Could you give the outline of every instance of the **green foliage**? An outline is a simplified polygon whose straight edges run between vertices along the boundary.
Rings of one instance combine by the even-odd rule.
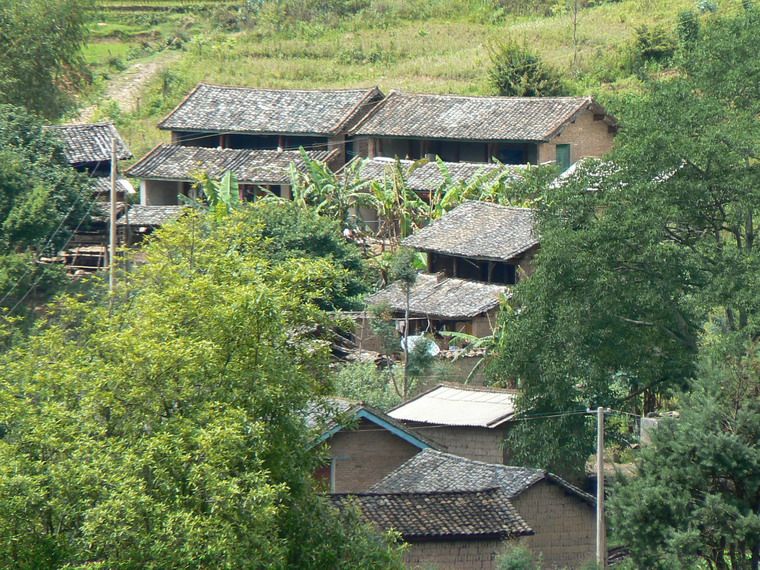
[[[707,347],[702,356],[697,380],[690,386],[691,392],[683,396],[680,418],[664,420],[653,434],[652,443],[642,451],[637,461],[637,476],[614,488],[610,507],[615,535],[629,547],[637,566],[656,569],[695,568],[700,560],[712,568],[749,569],[757,565],[760,536],[760,514],[756,508],[760,490],[760,356],[757,345],[751,344],[743,350],[732,348],[734,340]]]
[[[512,42],[497,45],[490,50],[489,54],[491,65],[489,72],[489,81],[499,95],[528,97],[533,96],[552,96],[565,94],[558,74],[544,63],[537,54],[532,51],[528,47]]]
[[[195,181],[193,187],[197,190],[201,191],[209,208],[216,211],[220,214],[230,213],[231,211],[240,207],[241,203],[238,184],[236,176],[231,171],[227,171],[220,180],[214,180],[205,172],[197,173],[194,177]]]
[[[536,413],[579,410],[600,405],[646,413],[653,410],[658,401],[680,390],[693,374],[699,334],[709,317],[724,331],[756,334],[760,325],[760,304],[753,285],[760,276],[760,260],[754,244],[754,222],[760,209],[760,170],[754,158],[760,151],[759,99],[760,65],[753,53],[760,22],[755,12],[712,21],[681,66],[681,75],[651,84],[647,95],[627,98],[616,112],[623,125],[611,163],[599,165],[589,162],[568,182],[550,190],[537,216],[542,243],[534,275],[516,286],[509,310],[502,315],[499,355],[490,370],[501,383],[523,386],[519,407]],[[510,444],[520,459],[566,472],[579,472],[593,447],[592,427],[581,414],[543,420],[513,431]]]
[[[301,259],[318,259],[334,268],[337,273],[329,288],[324,291],[324,296],[316,302],[325,310],[356,310],[362,306],[361,297],[368,292],[378,279],[364,260],[358,247],[343,237],[340,224],[321,216],[311,209],[305,209],[292,202],[277,200],[264,200],[252,205],[246,205],[238,215],[244,224],[254,227],[258,226],[265,241],[260,245],[262,254],[278,262],[300,263]]]
[[[43,130],[39,120],[21,108],[0,104],[0,307],[12,307],[23,300],[26,293],[32,291],[30,303],[41,301],[54,292],[63,284],[63,274],[58,268],[40,266],[35,260],[38,256],[54,254],[70,237],[75,227],[86,220],[92,204],[86,176],[78,173],[66,163],[60,143],[55,140],[53,132]]]
[[[317,305],[342,272],[323,259],[274,261],[265,255],[266,241],[241,211],[221,217],[191,213],[162,229],[142,251],[146,261],[130,277],[137,286],[117,288],[111,309],[98,298],[66,298],[25,342],[0,358],[0,566],[18,568],[284,568],[399,568],[398,554],[392,543],[349,519],[341,519],[313,493],[310,474],[319,461],[308,446],[312,437],[304,423],[304,409],[322,389],[330,343],[315,334],[333,322]]]
[[[48,118],[58,117],[69,104],[69,91],[80,78],[82,66],[81,51],[86,35],[85,20],[87,7],[91,4],[90,0],[11,0],[0,3],[0,32],[3,48],[0,52],[0,103],[19,105]]]
[[[540,562],[537,563],[532,552],[527,547],[521,546],[513,546],[503,553],[497,558],[496,565],[497,570],[541,570]]]
[[[333,383],[333,391],[335,395],[349,399],[364,402],[369,405],[385,411],[401,403],[401,398],[395,388],[396,379],[394,375],[396,371],[391,367],[380,368],[373,362],[358,362],[341,365],[335,373]],[[396,346],[398,342],[397,334],[395,335]]]

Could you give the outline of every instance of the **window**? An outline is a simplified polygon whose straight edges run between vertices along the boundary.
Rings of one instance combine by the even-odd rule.
[[[571,164],[571,145],[567,144],[556,144],[556,162],[560,167],[563,172],[569,168]]]

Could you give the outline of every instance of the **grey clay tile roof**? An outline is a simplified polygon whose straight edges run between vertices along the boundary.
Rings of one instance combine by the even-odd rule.
[[[130,176],[143,179],[193,181],[192,173],[205,171],[212,177],[218,178],[228,171],[232,171],[237,177],[240,183],[255,184],[281,184],[289,182],[289,167],[292,162],[298,167],[303,166],[303,159],[299,151],[228,149],[197,147],[164,144],[157,147],[126,171]],[[306,151],[309,157],[316,160],[329,160],[336,151]]]
[[[101,194],[109,194],[111,186],[110,177],[102,176],[98,176],[96,177],[91,177],[90,182],[94,192]],[[128,194],[134,194],[135,190],[131,183],[125,178],[119,176],[117,179],[117,192],[124,192]]]
[[[555,475],[539,469],[485,463],[430,449],[424,449],[370,488],[372,492],[385,493],[441,492],[446,491],[471,491],[497,487],[503,489],[509,498],[515,498],[537,483],[544,480],[560,486],[568,493],[589,504],[595,504],[594,497]]]
[[[467,319],[475,317],[499,306],[501,297],[508,292],[507,286],[447,277],[437,274],[420,273],[411,289],[410,302],[410,312],[417,315],[424,315],[446,319]],[[397,282],[366,298],[366,305],[387,304],[395,311],[404,311],[406,306],[406,295],[400,284]]]
[[[388,412],[388,416],[403,422],[415,422],[439,425],[481,427],[491,428],[500,426],[514,416],[516,391],[495,388],[457,384],[440,384],[397,406]]]
[[[525,253],[540,243],[534,233],[534,212],[529,209],[512,207],[477,201],[467,201],[447,213],[442,217],[404,240],[404,245],[420,250],[457,256],[500,261],[509,261]]]
[[[431,192],[441,187],[445,180],[441,169],[436,161],[431,161],[423,164],[410,160],[397,160],[388,158],[379,157],[370,159],[355,158],[363,162],[359,175],[362,180],[381,180],[386,176],[393,173],[393,169],[400,165],[409,189],[419,192]],[[512,177],[517,178],[522,167],[499,165],[491,163],[443,162],[444,166],[454,183],[467,183],[478,177],[485,177],[494,178],[503,173],[510,173]]]
[[[548,141],[581,111],[589,107],[599,114],[604,112],[590,97],[483,97],[444,95],[410,94],[392,91],[352,133],[360,136],[383,137],[406,137],[430,139],[454,139],[480,141]]]
[[[72,165],[76,164],[102,162],[111,161],[111,140],[115,136],[117,145],[117,155],[120,160],[131,159],[132,155],[127,146],[112,123],[94,123],[92,124],[81,124],[46,126],[46,130],[57,135],[63,144],[66,160]]]
[[[219,86],[200,83],[160,124],[158,128],[181,131],[256,133],[265,134],[297,134],[330,135],[345,131],[356,123],[383,95],[377,88],[332,90],[280,90]]]
[[[183,207],[172,205],[156,205],[152,206],[134,205],[129,208],[128,216],[121,216],[117,221],[117,225],[126,225],[128,217],[130,226],[142,226],[157,227],[174,220],[180,216]]]
[[[364,520],[383,530],[395,529],[406,541],[427,540],[487,539],[515,537],[533,534],[532,530],[522,518],[501,489],[493,488],[477,491],[453,492],[380,494],[376,493],[342,494],[331,495],[330,500],[340,509],[354,504]]]

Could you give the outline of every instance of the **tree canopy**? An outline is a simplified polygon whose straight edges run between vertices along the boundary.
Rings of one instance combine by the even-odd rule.
[[[343,272],[325,260],[290,259],[276,262],[259,253],[267,246],[260,227],[248,225],[245,215],[216,216],[192,213],[164,229],[143,250],[146,262],[130,275],[130,284],[118,287],[109,304],[101,298],[68,297],[56,305],[26,341],[0,357],[0,566],[20,568],[286,568],[399,568],[397,548],[359,523],[342,521],[315,493],[311,473],[320,461],[305,423],[305,409],[321,392],[329,344],[316,334],[331,321],[317,305]]]
[[[622,129],[608,163],[587,162],[566,180],[548,189],[538,215],[541,246],[533,276],[517,286],[510,309],[503,315],[498,344],[501,350],[490,371],[498,382],[522,385],[521,410],[536,412],[563,412],[605,405],[641,412],[651,412],[659,399],[678,392],[694,373],[700,332],[708,320],[724,331],[757,334],[759,301],[753,286],[760,277],[760,258],[754,246],[754,220],[760,207],[759,146],[760,63],[752,54],[760,26],[757,10],[750,7],[742,14],[710,20],[696,42],[680,53],[678,75],[652,82],[644,95],[629,97],[618,106]],[[510,446],[524,460],[565,471],[580,470],[593,447],[592,431],[583,415],[569,415],[517,427]]]
[[[5,0],[0,6],[0,103],[20,105],[47,118],[57,118],[68,105],[71,91],[81,77],[83,66],[81,52],[86,36],[86,8],[92,4],[91,0]]]
[[[35,288],[34,298],[43,300],[61,284],[61,272],[53,268],[40,266],[34,262],[41,255],[55,253],[71,236],[74,229],[87,219],[88,212],[93,211],[91,193],[86,176],[77,172],[66,163],[60,144],[51,132],[45,130],[38,119],[21,108],[0,104],[0,308],[16,306],[30,289]]]
[[[757,344],[733,349],[729,346],[711,346],[701,360],[698,378],[684,396],[679,419],[667,419],[654,431],[651,444],[638,457],[636,477],[613,489],[610,508],[615,536],[630,549],[637,566],[656,569],[694,568],[701,559],[709,568],[730,570],[757,569],[760,564],[760,513],[757,508],[760,497],[760,455],[757,450],[760,439],[760,363]]]

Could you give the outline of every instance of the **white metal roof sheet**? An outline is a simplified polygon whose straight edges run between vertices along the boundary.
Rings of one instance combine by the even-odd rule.
[[[455,426],[495,427],[510,418],[514,413],[515,394],[511,392],[464,387],[439,386],[403,404],[388,413],[396,420]]]

